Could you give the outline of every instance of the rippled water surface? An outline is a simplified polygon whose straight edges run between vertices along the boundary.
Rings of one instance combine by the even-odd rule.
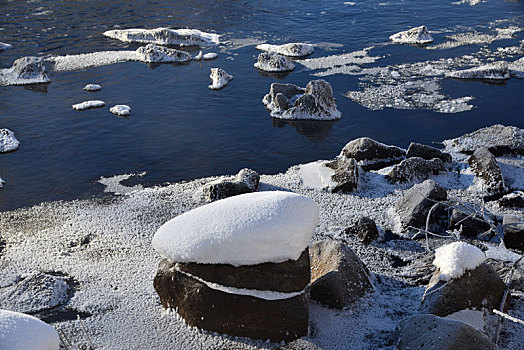
[[[69,72],[50,71],[51,84],[26,86],[0,86],[0,127],[14,131],[21,144],[18,151],[0,155],[0,177],[7,182],[0,192],[0,211],[51,200],[83,198],[102,194],[104,187],[96,182],[101,176],[147,172],[135,180],[145,185],[160,184],[206,176],[236,173],[240,168],[249,167],[261,173],[274,173],[286,170],[291,165],[335,157],[347,142],[356,137],[367,136],[406,148],[410,141],[432,143],[496,123],[524,127],[524,80],[512,79],[503,84],[439,79],[440,93],[450,98],[473,96],[473,110],[447,115],[423,108],[371,110],[346,97],[347,91],[357,91],[367,84],[381,83],[352,73],[323,76],[332,85],[342,117],[339,121],[322,123],[277,121],[270,118],[261,101],[272,82],[281,81],[304,86],[318,74],[297,63],[297,69],[284,77],[262,75],[253,66],[259,52],[254,48],[257,43],[309,42],[317,46],[312,58],[341,54],[371,47],[369,54],[381,58],[360,68],[379,67],[402,71],[398,64],[451,58],[477,53],[482,61],[502,59],[512,61],[522,57],[524,1],[489,0],[474,6],[446,1],[395,0],[389,1],[287,1],[0,1],[0,41],[12,44],[14,48],[0,53],[0,68],[10,67],[15,59],[24,56],[46,56],[86,53],[107,50],[134,50],[140,46],[103,37],[102,32],[115,28],[152,27],[193,28],[220,34],[222,45],[210,50],[219,53],[217,60],[178,65],[148,65],[137,62],[128,62]],[[447,34],[464,32],[495,33],[495,28],[517,28],[509,37],[488,43],[477,43],[444,50],[386,44],[391,34],[423,24],[429,28],[437,43],[446,42]],[[221,67],[235,77],[228,86],[218,91],[208,90],[209,72],[211,67]],[[89,99],[100,99],[106,101],[106,108],[77,112],[70,105]],[[116,117],[107,110],[116,103],[132,106],[132,114],[127,118]],[[102,92],[90,93],[81,90],[86,83],[102,84]],[[492,54],[500,47],[515,47],[514,53],[508,57]],[[185,48],[195,55],[199,48]]]

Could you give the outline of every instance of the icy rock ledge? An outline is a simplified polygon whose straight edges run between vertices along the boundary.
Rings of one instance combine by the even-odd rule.
[[[59,336],[56,330],[51,326],[32,316],[21,313],[5,310],[0,310],[0,346],[4,349],[20,349],[43,350],[58,350],[60,343]]]
[[[279,54],[290,57],[303,57],[311,54],[315,51],[313,45],[304,43],[290,43],[281,45],[261,44],[257,46],[256,45],[256,49],[268,52],[271,52]]]
[[[110,108],[110,112],[116,115],[121,116],[127,116],[129,115],[131,111],[131,107],[127,105],[116,105]]]
[[[95,84],[87,84],[83,89],[83,90],[91,92],[100,91],[102,89],[101,85]]]
[[[88,101],[85,101],[81,103],[73,105],[72,106],[73,109],[81,111],[82,110],[84,110],[92,108],[97,108],[105,106],[105,102],[100,100],[92,100]]]
[[[193,29],[179,29],[157,28],[155,29],[136,29],[110,30],[103,33],[104,36],[120,40],[126,42],[149,43],[164,45],[195,46],[205,47],[218,45],[220,42],[218,34],[208,33]]]
[[[324,80],[313,80],[308,83],[305,89],[299,87],[291,84],[282,84],[274,83],[271,85],[270,92],[264,96],[262,102],[271,112],[271,117],[279,119],[296,120],[337,120],[341,118],[342,114],[337,108],[336,103],[333,97],[333,92],[330,84]]]
[[[211,68],[210,79],[212,80],[212,84],[208,86],[209,88],[213,90],[217,90],[222,88],[228,84],[228,82],[232,80],[233,76],[228,74],[226,71],[220,68]]]
[[[149,44],[145,46],[139,47],[136,51],[137,57],[139,61],[147,63],[181,63],[188,62],[192,60],[192,58],[190,54],[184,51],[168,48],[154,44]]]
[[[5,129],[0,129],[0,153],[10,152],[15,150],[18,149],[20,143],[19,142],[16,138],[13,132],[8,129],[3,128]]]
[[[39,57],[23,57],[16,60],[11,68],[4,69],[0,69],[0,85],[20,85],[40,83],[47,83],[51,81],[47,75],[45,68],[43,64],[43,59]]]
[[[500,61],[478,67],[446,73],[445,76],[448,77],[460,79],[476,79],[499,80],[505,80],[510,78],[510,73],[508,67],[508,63],[504,61]]]
[[[258,69],[269,72],[282,72],[291,71],[295,69],[295,65],[288,59],[284,56],[273,52],[264,52],[258,55],[258,61],[253,65]]]
[[[12,48],[12,45],[10,44],[5,43],[1,42],[0,43],[0,52]]]
[[[410,44],[428,44],[433,42],[433,39],[429,33],[425,25],[417,27],[404,31],[400,32],[390,36],[389,39],[395,43]]]

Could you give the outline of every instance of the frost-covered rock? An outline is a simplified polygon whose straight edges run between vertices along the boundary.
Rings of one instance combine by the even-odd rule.
[[[212,84],[208,86],[210,89],[217,90],[222,88],[227,85],[229,81],[233,80],[233,76],[228,74],[226,71],[220,68],[211,68],[210,79],[212,80]]]
[[[359,168],[357,163],[355,159],[351,158],[341,158],[334,159],[334,161],[327,162],[323,165],[334,170],[334,174],[331,175],[331,181],[336,182],[331,188],[331,192],[350,192],[357,189],[359,182]]]
[[[474,237],[478,235],[482,235],[484,237],[491,238],[492,235],[490,230],[491,228],[490,224],[483,219],[479,214],[482,210],[478,210],[473,211],[468,207],[462,206],[459,208],[454,208],[451,213],[450,220],[450,230],[459,230],[462,235],[468,237]],[[472,203],[471,207],[475,207]],[[487,216],[487,212],[483,214]]]
[[[313,80],[308,83],[305,90],[291,84],[281,84],[273,83],[268,94],[265,95],[262,102],[271,112],[271,117],[280,119],[293,120],[336,120],[341,118],[342,114],[337,108],[336,103],[333,97],[333,92],[330,84],[324,80]]]
[[[274,72],[281,72],[290,71],[294,70],[295,66],[289,59],[282,55],[272,52],[263,52],[258,55],[258,61],[253,66],[263,71]]]
[[[41,350],[58,350],[60,345],[60,340],[57,331],[51,326],[32,316],[21,313],[5,310],[0,310],[0,349]]]
[[[511,215],[504,215],[503,219],[503,223],[504,241],[507,248],[520,249],[518,250],[524,251],[524,218]]]
[[[136,51],[137,56],[140,61],[148,63],[182,63],[187,62],[192,60],[191,56],[188,52],[165,47],[154,44],[149,44],[143,47],[139,47]]]
[[[218,45],[220,42],[218,34],[208,33],[193,29],[179,29],[158,28],[154,29],[134,29],[110,30],[103,33],[104,36],[120,40],[126,42],[151,43],[162,45],[197,46],[201,46],[202,47]]]
[[[485,147],[479,147],[468,159],[468,163],[475,174],[478,178],[482,179],[485,190],[489,193],[500,193],[506,190],[505,188],[501,170],[494,155]]]
[[[369,273],[366,267],[349,247],[338,241],[329,239],[312,243],[309,250],[311,263],[311,298],[331,307],[342,309],[350,306],[372,289],[372,286],[369,280]]]
[[[398,340],[397,349],[402,350],[425,349],[453,350],[457,349],[466,350],[496,350],[497,346],[486,335],[467,324],[463,322],[458,321],[427,314],[417,314],[406,318],[401,321],[397,327],[395,332]]]
[[[446,77],[461,79],[477,79],[498,80],[502,80],[509,79],[510,75],[508,67],[508,63],[504,61],[500,61],[473,68],[450,72],[445,74]]]
[[[47,83],[51,81],[48,76],[41,57],[23,57],[16,60],[11,68],[4,69],[0,69],[0,85],[20,85],[40,83]]]
[[[360,242],[367,244],[371,243],[379,238],[379,234],[378,229],[375,223],[371,218],[367,217],[360,217],[354,225],[349,227],[344,230],[344,233],[349,234],[353,234],[357,236]]]
[[[0,129],[0,153],[10,152],[15,150],[19,148],[20,143],[19,142],[12,131],[4,128],[5,129]]]
[[[386,176],[391,182],[408,182],[425,180],[432,175],[437,175],[441,172],[444,172],[446,169],[442,161],[438,158],[428,160],[418,157],[411,157],[402,161],[391,169]]]
[[[395,164],[404,159],[406,153],[405,150],[395,146],[386,145],[367,137],[363,137],[351,141],[345,145],[341,152],[340,157],[351,158],[355,159],[363,170],[376,170],[392,164]]]
[[[239,172],[236,177],[236,181],[244,182],[252,191],[256,191],[258,188],[260,179],[260,175],[255,171],[251,169],[247,168],[242,168]]]
[[[177,262],[191,262],[231,264],[235,266],[257,264],[265,262],[280,262],[291,259],[296,260],[307,246],[318,221],[318,207],[314,201],[305,196],[287,192],[272,191],[250,193],[228,198],[208,204],[185,213],[169,221],[159,228],[153,239],[153,247],[164,257]]]
[[[262,44],[258,45],[257,44],[256,49],[268,52],[271,52],[291,57],[301,57],[309,55],[313,53],[314,49],[313,45],[304,43],[290,43],[286,44],[280,45]]]
[[[390,36],[389,39],[395,43],[412,44],[428,44],[434,41],[427,29],[426,26],[420,26],[404,31],[400,32]]]
[[[110,108],[110,112],[116,115],[121,116],[127,116],[129,115],[131,111],[131,107],[127,105],[116,105]]]
[[[485,261],[486,257],[483,251],[472,245],[462,242],[454,242],[440,247],[436,249],[433,264],[435,266],[439,269],[439,280],[447,281],[461,277],[467,270],[474,270]]]
[[[87,84],[83,89],[83,90],[93,92],[100,91],[102,89],[101,85],[95,84]]]
[[[253,170],[246,168],[240,170],[235,179],[226,179],[214,181],[208,184],[203,187],[203,192],[206,198],[210,201],[221,199],[246,193],[255,192],[258,188],[260,177],[258,173]]]
[[[516,78],[524,79],[524,57],[521,58],[513,62],[509,63],[508,67],[511,75]]]
[[[5,43],[1,42],[0,43],[0,52],[12,48],[12,45],[10,44]]]
[[[406,155],[407,158],[415,157],[419,157],[428,160],[435,158],[439,158],[442,162],[447,163],[452,163],[452,158],[450,154],[443,152],[439,149],[429,146],[414,142],[411,142],[407,150]]]
[[[499,202],[499,206],[503,207],[514,208],[524,208],[524,192],[522,191],[516,191],[506,195],[499,199],[498,204]]]
[[[92,108],[99,108],[105,106],[105,102],[100,100],[88,100],[90,101],[85,101],[81,103],[73,105],[72,106],[73,109],[78,110],[84,110]]]

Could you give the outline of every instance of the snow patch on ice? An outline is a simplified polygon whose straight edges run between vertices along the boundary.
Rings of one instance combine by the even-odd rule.
[[[8,129],[3,128],[5,129],[0,129],[0,153],[10,152],[15,150],[19,148],[20,143],[16,138],[14,134],[15,133]]]
[[[482,250],[472,245],[462,242],[453,242],[436,249],[433,264],[435,266],[440,270],[440,275],[439,279],[445,281],[461,277],[465,272],[467,270],[473,270],[485,261],[486,256]]]
[[[95,84],[87,84],[83,89],[83,90],[92,92],[99,91],[102,89],[101,85]]]
[[[104,36],[120,40],[126,42],[149,43],[164,45],[195,46],[199,46],[203,47],[210,46],[217,46],[220,42],[218,34],[208,33],[195,29],[171,29],[167,28],[143,29],[133,28],[135,29],[110,30],[103,33]]]
[[[336,70],[348,70],[351,72],[356,71],[358,66],[373,63],[383,57],[379,56],[370,56],[369,51],[375,47],[369,47],[356,51],[342,54],[323,57],[298,60],[296,62],[311,70],[318,70],[323,69],[327,71],[321,72],[323,76],[341,73]]]
[[[84,102],[72,105],[72,108],[80,111],[92,108],[97,108],[105,106],[105,102],[100,100],[90,100],[88,101],[84,101]]]
[[[127,105],[116,105],[110,108],[110,112],[116,115],[121,116],[127,116],[129,115],[131,111],[131,107]]]
[[[5,310],[0,310],[0,344],[3,349],[20,349],[43,350],[58,350],[60,341],[57,331],[51,326],[32,316],[21,313]]]
[[[110,177],[102,177],[97,181],[105,186],[104,192],[108,193],[112,193],[120,195],[123,195],[138,191],[143,189],[143,186],[139,184],[130,187],[121,184],[121,182],[130,178],[135,177],[139,177],[144,176],[147,172],[141,172],[143,173],[117,175]]]

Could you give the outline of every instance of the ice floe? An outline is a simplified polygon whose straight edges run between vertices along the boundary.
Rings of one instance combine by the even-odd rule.
[[[127,105],[116,105],[110,108],[110,112],[119,116],[127,116],[129,115],[131,111],[131,107]]]
[[[4,186],[5,182],[1,177],[0,179],[0,188],[2,188]]]
[[[153,44],[148,44],[147,46],[141,47],[136,50],[137,57],[140,61],[148,63],[181,63],[191,61],[192,59],[191,55],[187,52]]]
[[[11,68],[4,69],[0,69],[0,85],[20,85],[42,83],[47,83],[51,81],[48,76],[41,57],[23,57],[16,60]]]
[[[97,182],[105,186],[104,192],[109,193],[113,193],[119,195],[123,195],[131,193],[140,190],[144,188],[141,184],[137,184],[133,186],[127,186],[121,183],[133,177],[140,177],[144,176],[147,172],[141,172],[143,173],[117,175],[109,177],[101,177]]]
[[[220,68],[211,68],[210,79],[212,80],[212,84],[208,86],[209,88],[213,90],[217,90],[222,88],[227,85],[229,81],[233,79],[233,76],[228,74],[226,71]]]
[[[95,84],[87,84],[83,89],[83,90],[93,92],[100,91],[102,89],[101,85]]]
[[[218,45],[220,42],[218,34],[208,33],[195,29],[171,29],[167,28],[143,29],[133,28],[135,29],[122,29],[110,30],[103,33],[104,36],[120,40],[125,42],[152,43],[162,45],[195,46],[205,47]]]
[[[12,131],[4,128],[5,129],[0,129],[0,153],[10,152],[15,150],[18,149],[20,143],[19,142]]]
[[[210,60],[214,59],[219,56],[218,55],[217,53],[211,52],[204,54],[203,55],[202,51],[198,51],[200,52],[192,59],[195,60],[199,61],[202,60]]]
[[[473,68],[446,73],[446,77],[461,79],[476,79],[499,80],[504,80],[510,78],[510,74],[508,68],[508,63],[504,61],[500,61],[492,63]]]
[[[325,69],[325,71],[314,74],[316,76],[324,76],[342,73],[345,71],[355,72],[360,70],[360,66],[366,64],[370,64],[375,62],[382,57],[378,56],[373,57],[369,55],[369,51],[374,47],[368,47],[361,50],[337,55],[333,55],[325,57],[313,58],[298,60],[296,62],[312,70],[316,70]]]
[[[47,58],[45,60],[53,63],[53,70],[58,72],[63,71],[71,71],[80,70],[93,67],[96,67],[114,64],[122,62],[133,61],[139,61],[135,51],[125,50],[120,51],[105,51],[82,54],[75,55],[55,56]]]
[[[426,27],[427,26],[420,26],[405,31],[399,32],[389,37],[390,40],[395,43],[410,44],[428,44],[434,41],[433,39]]]
[[[289,59],[282,55],[272,52],[263,52],[258,55],[258,60],[253,66],[261,70],[269,72],[280,72],[291,71],[295,69],[295,66]]]
[[[313,45],[304,43],[290,43],[286,44],[280,45],[262,44],[258,45],[257,44],[256,49],[268,52],[272,52],[286,56],[293,57],[303,57],[311,54],[315,51]]]
[[[0,43],[0,52],[8,49],[12,48],[12,45],[10,44],[5,43],[1,42]]]
[[[97,108],[105,106],[105,102],[100,100],[91,100],[87,101],[84,101],[84,102],[72,105],[72,108],[79,111],[88,109],[93,108]]]
[[[509,63],[508,67],[512,76],[516,78],[524,79],[524,57],[521,58],[513,62]]]
[[[487,2],[484,0],[459,0],[461,1],[452,2],[452,4],[456,5],[465,4],[469,4],[470,6],[474,6],[480,3],[482,3]]]
[[[58,350],[60,345],[59,335],[53,327],[40,320],[35,317],[21,313],[5,310],[0,310],[0,344],[3,349],[20,349],[43,350]]]

